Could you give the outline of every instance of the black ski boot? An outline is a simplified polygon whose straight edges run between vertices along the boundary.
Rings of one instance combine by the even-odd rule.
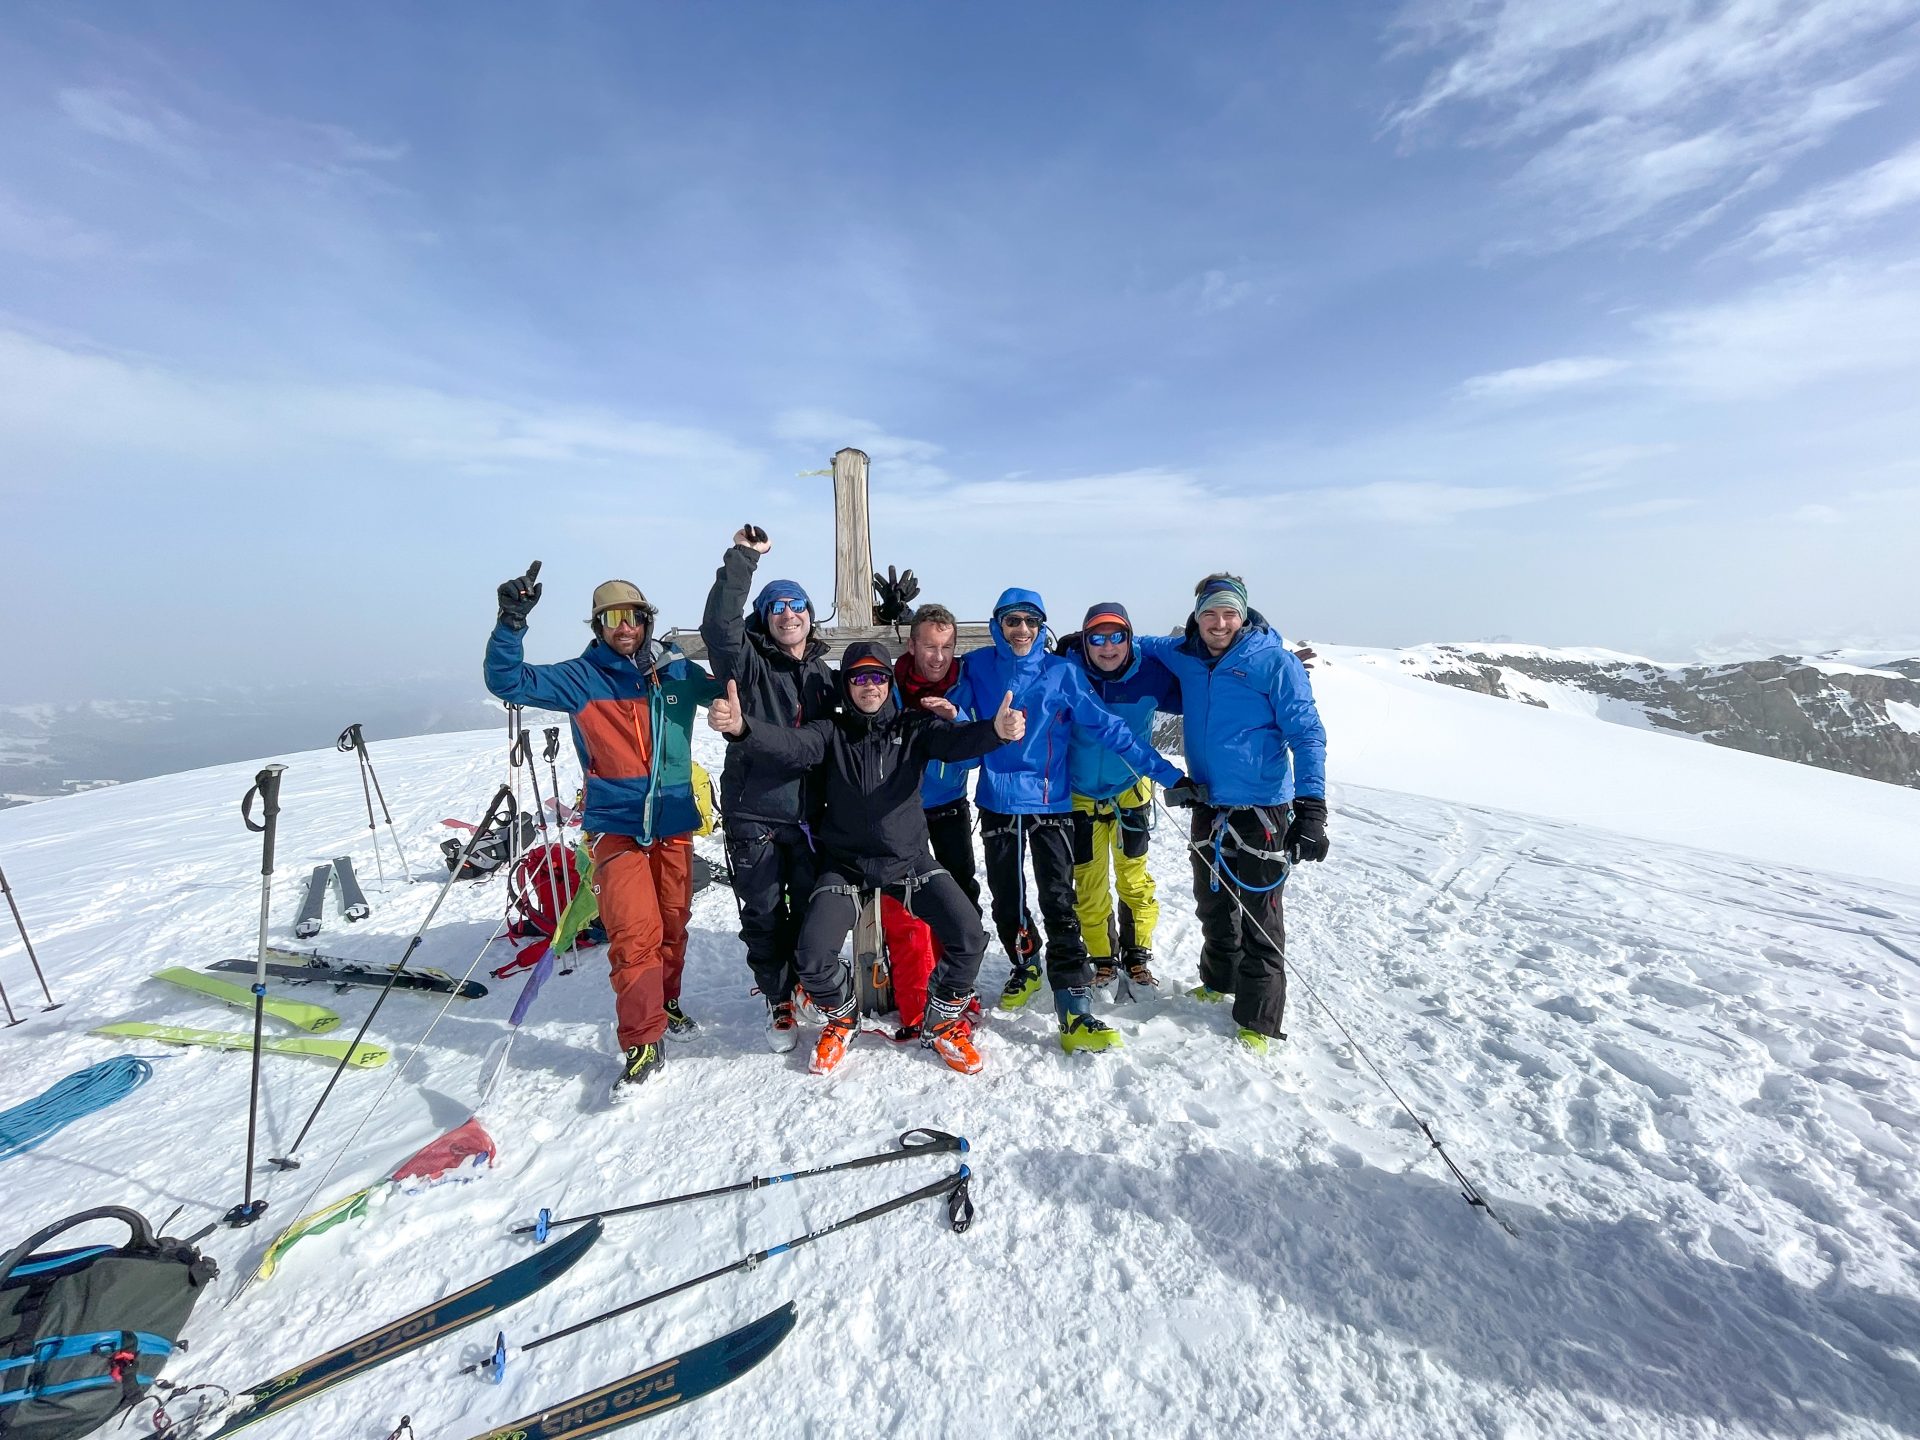
[[[618,1099],[637,1094],[639,1087],[659,1071],[664,1063],[664,1051],[661,1045],[656,1043],[627,1047],[622,1072],[614,1087],[614,1097]]]
[[[665,1001],[663,1008],[667,1016],[669,1033],[677,1037],[688,1037],[698,1030],[697,1022],[685,1015],[678,1000]]]

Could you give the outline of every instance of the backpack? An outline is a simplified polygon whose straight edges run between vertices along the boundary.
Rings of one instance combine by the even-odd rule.
[[[76,1440],[143,1399],[171,1352],[198,1299],[219,1275],[217,1265],[187,1241],[157,1237],[141,1214],[116,1205],[86,1210],[44,1228],[0,1260],[0,1436],[8,1440]],[[118,1247],[100,1243],[36,1256],[34,1249],[59,1233],[98,1218],[126,1223],[132,1238]]]
[[[508,936],[515,941],[552,938],[567,903],[582,885],[574,847],[544,842],[524,852],[508,878]],[[556,877],[561,888],[556,894]]]
[[[524,853],[534,842],[536,835],[535,821],[531,815],[522,813],[517,816],[519,834],[516,846],[513,820],[503,820],[477,835],[457,877],[463,879],[484,879],[506,864],[516,851]],[[450,871],[461,864],[461,857],[466,848],[465,842],[447,839],[441,846],[445,862]],[[472,830],[473,826],[460,822],[444,822]]]

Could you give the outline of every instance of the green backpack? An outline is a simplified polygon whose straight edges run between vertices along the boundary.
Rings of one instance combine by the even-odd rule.
[[[169,1356],[200,1295],[218,1275],[217,1265],[186,1241],[157,1237],[141,1214],[119,1206],[104,1206],[78,1213],[41,1230],[0,1260],[0,1436],[7,1440],[76,1440],[143,1398]],[[98,1245],[36,1255],[35,1249],[62,1232],[96,1219],[115,1219],[128,1225],[132,1237],[122,1246]]]

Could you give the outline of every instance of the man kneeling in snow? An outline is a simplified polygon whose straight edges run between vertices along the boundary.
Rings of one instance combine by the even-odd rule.
[[[894,895],[930,927],[943,952],[932,977],[921,1040],[954,1069],[973,1074],[981,1067],[966,1014],[987,938],[978,914],[956,881],[932,860],[920,789],[925,762],[977,758],[1024,734],[1025,721],[1006,698],[994,718],[956,725],[922,711],[902,711],[892,692],[892,664],[882,647],[864,641],[849,646],[840,666],[841,712],[793,728],[749,722],[741,711],[735,686],[709,709],[709,726],[746,746],[752,763],[804,769],[818,765],[814,835],[820,866],[794,958],[800,983],[828,1017],[810,1066],[815,1074],[828,1072],[842,1059],[857,1027],[857,995],[839,953],[857,921],[859,891],[873,888]]]

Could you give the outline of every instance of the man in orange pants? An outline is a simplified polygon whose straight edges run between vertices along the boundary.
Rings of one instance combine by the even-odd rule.
[[[489,691],[504,701],[569,713],[585,784],[583,828],[588,833],[600,913],[605,926],[623,1062],[615,1093],[629,1092],[655,1073],[663,1060],[661,1041],[670,1026],[691,1028],[678,1004],[691,898],[691,834],[701,824],[692,786],[691,731],[696,709],[721,694],[720,687],[675,648],[652,638],[655,609],[630,581],[609,581],[595,589],[588,622],[596,636],[580,657],[549,666],[524,663],[522,638],[529,612],[540,596],[537,561],[527,573],[498,587],[499,617],[486,650],[485,676]]]

